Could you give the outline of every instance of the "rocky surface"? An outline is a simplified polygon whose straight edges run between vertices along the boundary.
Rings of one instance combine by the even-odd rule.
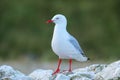
[[[49,80],[49,79],[52,75],[53,71],[51,70],[45,70],[40,69],[33,71],[30,75],[29,73],[29,77],[33,79],[34,80]]]
[[[67,71],[59,73],[55,75],[52,75],[53,71],[52,70],[48,70],[38,69],[34,71],[28,75],[26,75],[17,70],[14,69],[10,66],[4,65],[0,66],[0,80],[120,80],[120,60],[115,62],[114,62],[108,65],[106,64],[94,64],[87,67],[83,68],[76,69],[71,72],[67,72]]]
[[[109,65],[104,69],[95,75],[95,79],[98,80],[120,80],[120,61],[118,61],[113,63],[112,63]]]
[[[4,66],[0,66],[0,80],[32,80],[30,77],[25,75],[19,71],[12,68],[11,66],[3,65]]]

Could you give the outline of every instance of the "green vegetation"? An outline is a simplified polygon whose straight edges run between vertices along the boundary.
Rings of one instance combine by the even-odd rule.
[[[0,0],[0,57],[4,59],[7,58],[13,58],[25,55],[35,56],[39,58],[43,56],[50,56],[54,58],[55,55],[51,56],[52,54],[51,45],[50,47],[51,42],[52,34],[54,26],[53,24],[49,24],[49,25],[45,23],[48,19],[52,18],[55,14],[59,13],[63,14],[67,17],[68,21],[68,28],[69,32],[77,38],[86,54],[91,58],[94,59],[109,59],[114,58],[119,59],[120,57],[120,5],[120,0],[78,0],[74,1],[62,0],[14,0]]]

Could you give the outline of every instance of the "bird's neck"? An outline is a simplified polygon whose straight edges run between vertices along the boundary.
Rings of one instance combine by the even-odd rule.
[[[56,24],[54,28],[53,36],[57,36],[55,37],[60,36],[58,37],[65,35],[67,33],[66,26],[67,24],[62,25],[64,24]]]
[[[63,24],[55,24],[54,31],[57,32],[62,31],[66,31],[66,28],[67,24],[65,23]]]

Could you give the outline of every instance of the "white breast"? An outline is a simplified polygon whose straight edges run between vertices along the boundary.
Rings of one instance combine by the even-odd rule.
[[[66,59],[74,59],[78,61],[86,61],[87,59],[87,58],[83,56],[79,50],[77,50],[73,44],[71,44],[70,40],[69,42],[70,37],[69,33],[66,31],[67,30],[63,28],[65,27],[61,28],[61,26],[55,26],[54,33],[53,31],[53,36],[51,45],[53,50],[55,53],[55,54],[59,56],[59,58]]]
[[[69,42],[69,36],[68,36],[69,35],[67,31],[60,31],[60,30],[54,33],[53,35],[53,38],[52,38],[52,44],[51,45],[52,45],[52,48],[55,53],[56,54],[59,56],[59,58],[69,59],[72,58],[74,54],[75,55],[75,54],[79,54],[79,51],[76,51],[74,47],[72,44],[70,44],[70,42]],[[60,31],[60,32],[59,31]]]

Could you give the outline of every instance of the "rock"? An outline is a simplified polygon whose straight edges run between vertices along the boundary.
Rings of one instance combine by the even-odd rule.
[[[0,80],[120,80],[120,60],[118,61],[117,61],[108,65],[104,64],[94,64],[87,67],[83,68],[76,69],[71,72],[66,71],[58,73],[59,74],[53,75],[52,76],[53,71],[52,70],[48,70],[38,69],[34,71],[30,74],[27,76],[19,71],[14,69],[10,66],[5,66],[7,65],[0,66]]]
[[[79,80],[77,79],[82,80],[90,80],[94,79],[94,73],[92,72],[77,72],[79,73],[76,73],[72,74],[67,76],[69,76],[71,80]]]
[[[25,76],[21,76],[11,79],[14,80],[34,80],[30,78],[31,77]]]
[[[81,68],[79,69],[73,70],[73,74],[67,75],[69,76],[71,80],[90,80],[94,79],[94,75],[95,75],[93,71],[88,71],[88,68]]]
[[[49,80],[52,76],[53,71],[51,70],[47,70],[39,69],[34,71],[28,76],[34,80]]]
[[[85,67],[87,68],[87,71],[91,71],[95,73],[95,74],[101,71],[107,67],[107,65],[105,64],[92,64],[94,65],[90,65],[89,67]]]
[[[100,72],[95,75],[95,79],[98,80],[120,80],[120,59],[119,61],[109,64],[107,67]]]
[[[77,79],[84,80],[93,80],[95,78],[95,74],[103,70],[106,66],[105,64],[100,64],[102,65],[98,64],[93,64],[95,65],[91,65],[85,68],[81,68],[73,70],[73,74],[67,75],[70,76],[71,79],[74,80],[79,80]]]
[[[4,66],[0,66],[0,80],[33,80],[31,79],[30,78],[26,76],[22,73],[18,71],[13,69],[11,66],[3,65]]]
[[[63,74],[58,74],[56,78],[54,79],[57,80],[70,80],[70,77]]]

